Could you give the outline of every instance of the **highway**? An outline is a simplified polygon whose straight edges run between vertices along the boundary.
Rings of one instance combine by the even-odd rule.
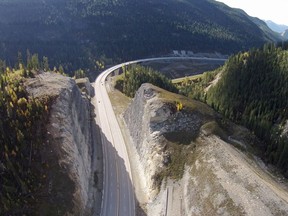
[[[96,114],[98,123],[101,130],[101,137],[103,152],[104,176],[103,183],[103,190],[101,210],[101,216],[135,216],[135,203],[133,182],[132,177],[129,159],[123,137],[107,92],[106,87],[107,76],[116,70],[126,65],[143,62],[160,60],[187,59],[204,59],[204,58],[190,57],[164,57],[162,58],[158,58],[142,59],[128,62],[117,65],[110,68],[101,73],[97,78],[95,82],[95,95],[96,101],[95,103],[97,112]],[[222,60],[220,59],[206,59],[207,60]]]
[[[99,125],[101,129],[101,137],[103,152],[104,175],[103,190],[103,195],[101,211],[101,216],[134,216],[135,212],[134,189],[133,190],[132,178],[129,160],[124,140],[110,101],[106,90],[105,83],[106,77],[118,67],[113,67],[100,74],[95,83],[95,93],[98,115]]]

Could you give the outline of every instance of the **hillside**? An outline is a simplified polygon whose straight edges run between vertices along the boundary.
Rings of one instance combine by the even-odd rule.
[[[123,74],[118,77],[116,82],[115,87],[129,97],[133,98],[134,97],[136,92],[143,83],[150,83],[167,90],[167,91],[174,92],[178,93],[177,89],[172,83],[166,76],[151,68],[138,65],[133,65],[133,66],[125,68]]]
[[[262,145],[257,145],[266,161],[274,164],[288,174],[288,136],[287,131],[288,114],[287,110],[288,104],[287,100],[288,90],[288,66],[287,62],[288,52],[272,45],[266,45],[261,49],[254,49],[248,52],[243,52],[231,57],[223,67],[214,72],[206,73],[199,79],[181,87],[181,92],[206,102],[215,109],[223,114],[228,118],[249,128],[262,140]]]
[[[284,25],[278,24],[270,20],[266,20],[268,21],[264,21],[267,23],[268,27],[272,29],[274,31],[279,33],[283,33],[284,31],[288,29],[288,26],[286,25]]]
[[[198,101],[192,100],[186,97],[172,93],[147,83],[142,85],[136,93],[133,101],[117,91],[110,88],[110,97],[123,129],[123,133],[126,138],[127,146],[132,167],[136,196],[147,216],[154,215],[173,215],[178,216],[201,215],[286,215],[288,211],[288,205],[287,186],[278,182],[279,175],[276,180],[261,160],[254,156],[251,150],[258,139],[249,130],[234,124],[221,116],[208,106]],[[177,103],[183,105],[182,109],[177,109]]]
[[[75,80],[53,72],[28,72],[24,70],[12,71],[8,70],[4,72],[0,71],[0,153],[0,215],[82,215],[89,212],[94,208],[94,212],[99,212],[100,206],[96,203],[97,196],[101,197],[100,190],[96,191],[98,184],[94,178],[98,178],[95,168],[95,163],[102,164],[98,160],[94,159],[94,155],[97,150],[93,137],[95,133],[91,119],[91,111],[90,96],[81,92],[77,86]],[[92,86],[85,80],[80,87],[87,86],[87,93]]]
[[[288,40],[288,29],[287,29],[282,33],[282,37],[287,40]]]
[[[173,0],[145,0],[141,1],[135,0],[120,0],[116,1],[108,0],[45,0],[41,1],[33,0],[15,0],[11,1],[5,0],[0,0],[0,58],[7,59],[7,62],[13,65],[16,60],[17,52],[21,51],[24,59],[27,49],[42,56],[47,55],[52,65],[63,65],[65,70],[83,68],[89,68],[93,70],[99,68],[99,64],[95,64],[97,59],[108,63],[130,59],[134,59],[147,56],[168,54],[175,50],[190,50],[198,52],[219,52],[228,54],[255,46],[259,46],[268,41],[274,41],[278,38],[267,30],[263,30],[264,22],[254,20],[242,11],[229,8],[225,5],[211,0],[187,0],[183,1]]]

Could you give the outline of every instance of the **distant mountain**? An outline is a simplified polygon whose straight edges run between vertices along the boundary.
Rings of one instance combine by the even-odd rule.
[[[219,52],[228,54],[252,47],[260,46],[264,43],[280,40],[272,31],[265,27],[265,23],[248,16],[245,12],[231,8],[222,3],[211,0],[152,0],[43,0],[0,0],[0,58],[6,59],[12,65],[16,60],[17,52],[21,51],[25,58],[26,49],[33,53],[37,52],[40,56],[45,55],[49,57],[49,62],[53,65],[62,64],[65,69],[86,68],[95,69],[95,63],[97,59],[120,61],[155,55],[171,54],[173,50],[191,50],[197,52]]]
[[[266,21],[265,21],[269,28],[276,32],[281,33],[282,33],[286,30],[288,29],[288,26],[284,25],[281,25],[274,22],[270,20]]]
[[[288,29],[286,30],[281,34],[284,39],[288,40]]]
[[[281,35],[276,32],[270,29],[266,22],[256,17],[247,16],[249,15],[244,11],[240,9],[236,9],[234,10],[238,10],[238,12],[243,14],[244,15],[249,17],[251,21],[255,23],[264,33],[264,35],[265,39],[269,41],[269,40],[274,39],[272,40],[280,41],[281,39]]]

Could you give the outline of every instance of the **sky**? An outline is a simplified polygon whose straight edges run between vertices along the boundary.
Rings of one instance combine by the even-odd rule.
[[[279,24],[283,24],[288,26],[288,1],[286,0],[218,0],[216,1],[222,2],[231,7],[236,8],[240,8],[244,10],[248,15],[255,17],[257,17],[264,20],[271,20],[276,23]]]

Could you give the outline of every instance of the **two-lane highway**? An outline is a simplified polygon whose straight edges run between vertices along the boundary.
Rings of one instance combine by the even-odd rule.
[[[97,112],[97,121],[101,130],[101,137],[103,152],[104,175],[103,186],[103,193],[101,211],[102,216],[135,216],[135,204],[133,183],[130,165],[125,143],[108,95],[106,88],[106,84],[107,76],[116,70],[126,65],[143,62],[160,60],[187,59],[199,59],[203,60],[204,58],[188,57],[164,57],[162,58],[158,58],[144,59],[123,63],[110,68],[106,70],[98,76],[95,82],[95,95],[96,101],[95,103]],[[205,58],[207,60],[222,60],[220,59],[209,59]]]
[[[97,79],[95,83],[95,92],[98,115],[97,113],[100,129],[101,127],[101,138],[103,149],[104,175],[103,190],[103,196],[101,214],[103,216],[135,216],[134,192],[129,160],[122,134],[110,101],[105,86],[105,81],[107,76],[118,67],[112,67],[101,74]]]

